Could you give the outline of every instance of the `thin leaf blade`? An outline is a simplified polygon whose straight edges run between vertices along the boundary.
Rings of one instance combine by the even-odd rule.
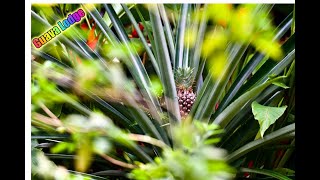
[[[245,168],[241,168],[240,171],[243,172],[253,173],[265,175],[281,180],[290,180],[292,179],[278,172],[264,169],[253,169]]]

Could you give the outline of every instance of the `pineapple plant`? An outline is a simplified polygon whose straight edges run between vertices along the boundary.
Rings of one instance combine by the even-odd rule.
[[[191,110],[191,109],[196,97],[196,95],[193,91],[193,80],[194,78],[192,77],[193,73],[193,70],[189,67],[185,68],[179,68],[175,70],[174,74],[176,87],[177,89],[177,94],[179,106],[180,113],[181,117],[185,118],[189,113]]]
[[[37,36],[78,8],[83,8],[86,16],[80,25],[75,25],[39,50],[32,47],[32,101],[31,129],[32,141],[32,179],[199,179],[237,179],[245,178],[264,179],[269,177],[287,179],[294,176],[294,167],[295,121],[295,50],[294,5],[251,4],[44,4],[33,4],[31,12],[32,20],[32,37]],[[283,16],[278,16],[276,25],[270,15],[284,8]]]

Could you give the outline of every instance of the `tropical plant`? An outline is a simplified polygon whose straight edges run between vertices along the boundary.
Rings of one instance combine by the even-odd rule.
[[[74,25],[38,50],[32,44],[32,130],[32,178],[37,179],[199,179],[233,179],[241,177],[263,179],[266,175],[279,179],[289,179],[294,176],[295,112],[295,48],[294,5],[250,4],[76,4],[32,4],[32,38],[39,36],[69,14],[80,8],[86,12],[85,19]],[[281,12],[282,16],[272,19],[276,12]]]

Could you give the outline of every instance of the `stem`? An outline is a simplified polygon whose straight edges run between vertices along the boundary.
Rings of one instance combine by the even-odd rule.
[[[40,101],[39,105],[47,114],[48,115],[52,118],[52,120],[56,121],[57,122],[61,123],[61,122],[48,108],[41,102]]]
[[[41,114],[34,112],[33,114],[33,118],[42,122],[49,125],[57,127],[62,126],[62,125],[61,121],[56,122],[58,121],[52,119],[52,118],[47,117]]]
[[[108,161],[116,165],[127,168],[132,169],[136,168],[138,167],[132,164],[126,163],[115,159],[105,154],[99,153],[99,155]]]
[[[161,141],[156,139],[149,136],[137,134],[129,134],[128,136],[129,140],[138,141],[148,143],[159,147],[165,149],[163,148],[168,148],[168,146],[164,143]]]

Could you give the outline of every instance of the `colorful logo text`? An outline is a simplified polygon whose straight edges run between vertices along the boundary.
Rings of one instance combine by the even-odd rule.
[[[78,10],[68,15],[66,19],[57,22],[57,25],[54,26],[46,32],[40,36],[38,37],[33,38],[32,42],[33,44],[36,48],[40,48],[58,35],[63,31],[67,30],[70,26],[81,21],[81,18],[85,16],[85,12],[81,9],[78,9]]]

